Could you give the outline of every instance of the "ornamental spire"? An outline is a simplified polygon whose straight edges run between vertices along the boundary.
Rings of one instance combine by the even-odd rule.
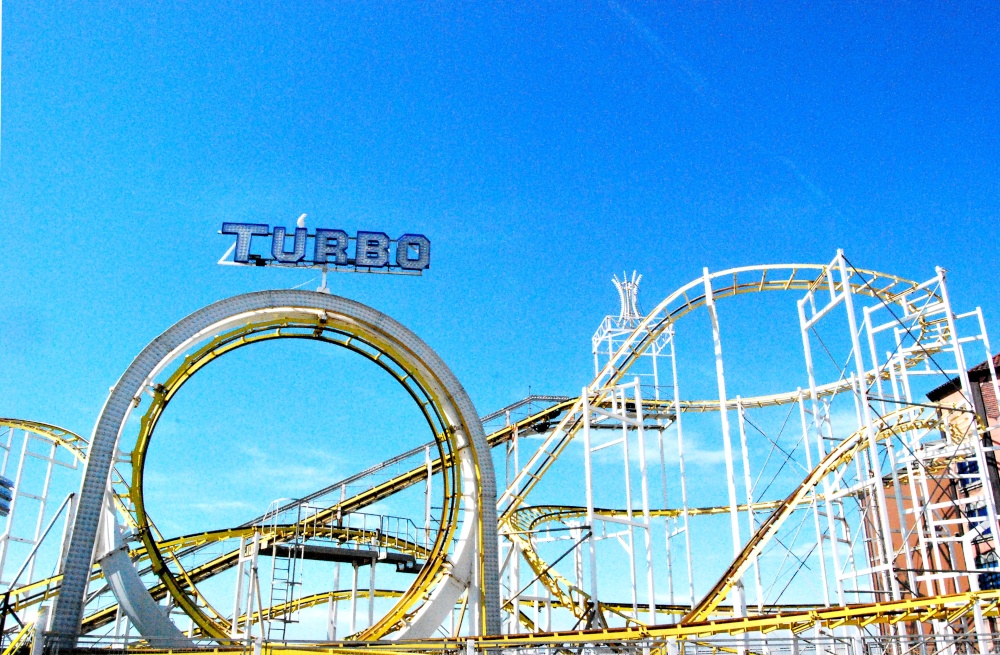
[[[636,320],[641,320],[643,316],[638,303],[638,288],[642,277],[634,270],[630,280],[624,271],[621,281],[618,279],[617,275],[613,276],[612,280],[618,292],[620,301],[620,311],[618,319],[623,321]]]

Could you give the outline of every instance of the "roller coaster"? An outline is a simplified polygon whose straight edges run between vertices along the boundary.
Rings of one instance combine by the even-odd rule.
[[[0,494],[9,507],[0,538],[0,624],[4,653],[211,651],[269,653],[607,652],[678,653],[984,653],[996,650],[1000,599],[997,508],[1000,480],[991,430],[1000,420],[1000,387],[981,309],[954,311],[942,268],[924,283],[855,267],[840,251],[829,264],[760,265],[703,273],[644,313],[638,303],[639,276],[614,278],[621,309],[601,322],[591,341],[595,377],[574,396],[532,395],[482,418],[447,365],[415,334],[378,310],[328,293],[293,290],[256,292],[222,300],[185,317],[150,343],[113,386],[89,439],[53,425],[26,419],[0,419]],[[298,499],[277,499],[250,521],[191,534],[165,535],[153,521],[145,494],[148,454],[163,414],[185,383],[216,360],[242,348],[284,338],[338,346],[380,367],[412,398],[432,439],[341,480],[315,480],[317,490]],[[784,389],[759,393],[775,381]]]

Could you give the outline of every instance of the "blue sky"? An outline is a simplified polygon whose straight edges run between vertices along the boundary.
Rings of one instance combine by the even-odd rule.
[[[265,9],[231,5],[111,3],[69,8],[53,2],[5,3],[1,182],[6,249],[0,265],[5,299],[0,333],[7,413],[42,415],[82,427],[131,357],[164,327],[207,302],[245,290],[303,283],[305,273],[225,270],[213,264],[229,242],[214,233],[224,219],[287,224],[304,211],[319,225],[429,234],[434,244],[433,267],[423,280],[339,276],[333,289],[384,310],[411,326],[443,353],[485,412],[533,389],[574,390],[587,380],[586,338],[615,303],[608,276],[627,267],[645,273],[645,305],[700,273],[701,268],[786,260],[828,261],[838,246],[862,266],[927,278],[934,264],[950,268],[956,294],[999,315],[991,288],[997,198],[997,20],[993,5],[930,8],[813,6],[745,7],[699,3],[679,7],[609,4],[477,7],[325,4]]]
[[[224,220],[291,226],[305,212],[312,227],[426,233],[433,243],[432,267],[422,278],[336,274],[330,289],[380,309],[415,330],[452,366],[482,414],[535,392],[573,394],[591,379],[589,339],[603,315],[618,310],[610,275],[635,268],[644,274],[641,300],[646,308],[707,268],[787,261],[826,263],[842,247],[856,265],[926,280],[936,264],[949,268],[952,296],[962,309],[981,304],[1000,344],[1000,304],[995,293],[998,185],[998,13],[996,5],[690,4],[576,3],[477,5],[319,2],[260,7],[235,4],[6,2],[4,6],[2,143],[0,185],[4,249],[0,264],[0,414],[49,421],[88,435],[109,388],[146,343],[189,312],[231,294],[308,282],[311,272],[225,268],[215,263],[231,242],[216,233]],[[309,353],[301,350],[276,369],[263,354],[233,363],[233,377],[260,373],[259,398],[301,419],[326,389],[347,394],[355,381],[330,372],[321,380],[308,377]],[[211,401],[235,397],[220,368]],[[388,455],[423,440],[386,437]],[[192,402],[191,422],[212,412]]]

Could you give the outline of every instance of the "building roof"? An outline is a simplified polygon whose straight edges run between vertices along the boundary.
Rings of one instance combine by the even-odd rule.
[[[980,382],[990,378],[990,367],[988,363],[992,360],[993,370],[1000,373],[1000,352],[990,360],[986,360],[968,369],[968,374],[971,381]],[[927,396],[931,401],[936,402],[953,393],[960,390],[961,386],[959,378],[953,378],[929,392]]]
[[[986,360],[968,370],[970,378],[979,379],[989,378],[989,367]],[[1000,353],[999,353],[991,359],[992,361],[994,370],[1000,372]]]

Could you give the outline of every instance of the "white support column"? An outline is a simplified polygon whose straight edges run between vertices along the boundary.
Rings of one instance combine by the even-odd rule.
[[[865,555],[870,559],[874,558],[884,563],[885,559],[883,551],[884,543],[877,536],[877,518],[872,518],[871,527],[875,528],[875,535],[871,534],[866,512],[870,510],[866,509],[860,515],[859,525],[861,532],[860,536],[865,544],[871,544]],[[859,498],[871,487],[872,482],[866,472],[871,469],[867,463],[868,457],[868,450],[859,450],[854,458],[855,475],[859,489]],[[853,372],[847,377],[852,391],[851,397],[853,401],[855,412],[855,421],[858,431],[862,429],[864,423],[861,411],[860,395],[857,388],[856,376]],[[869,566],[870,585],[873,590],[881,589],[877,577],[884,570]],[[879,601],[883,594],[873,594],[873,601]],[[889,587],[888,582],[881,586],[882,591]],[[872,491],[867,491],[869,501],[872,497]],[[859,502],[859,511],[862,506]]]
[[[245,536],[240,538],[238,563],[236,569],[236,578],[230,637],[234,639],[240,637],[239,628],[239,622],[242,612],[241,606],[244,589],[244,579],[247,562],[246,553],[247,538]]]
[[[510,564],[509,575],[511,592],[514,596],[511,599],[513,610],[508,621],[508,628],[511,635],[520,632],[519,606],[520,574],[520,562],[521,558],[520,547],[518,541],[510,540],[510,548],[514,551],[510,553]],[[509,458],[512,458],[513,470],[515,474],[520,471],[519,454],[519,428],[514,424],[509,449]],[[508,411],[506,419],[508,426],[510,423],[510,415]]]
[[[372,558],[370,565],[369,592],[368,615],[368,628],[375,624],[374,622],[375,591],[376,559]]]
[[[587,511],[586,516],[587,524],[590,534],[588,541],[588,550],[590,562],[590,589],[591,601],[594,605],[594,611],[597,611],[598,595],[597,579],[596,536],[594,513],[593,484],[591,444],[591,420],[590,391],[586,386],[582,390],[583,408],[583,427],[585,470],[585,487]]]
[[[909,543],[902,543],[908,533],[907,526],[907,517],[904,506],[902,486],[898,473],[898,466],[893,442],[895,438],[891,437],[885,441],[886,446],[888,462],[890,468],[901,543],[906,568],[907,582],[911,590],[915,590],[917,583]],[[885,394],[882,383],[882,368],[879,363],[872,324],[871,315],[873,310],[866,306],[863,310],[863,328],[867,334],[869,346],[869,353],[882,415],[887,414],[890,410],[886,407]]]
[[[532,619],[534,628],[534,632],[539,632],[541,623],[540,606],[540,595],[542,592],[538,580],[535,580],[533,584],[533,589],[532,593],[533,597],[532,601],[533,617]]]
[[[750,536],[754,535],[757,528],[755,522],[753,504],[753,488],[751,480],[748,447],[745,425],[745,411],[740,394],[736,396],[738,424],[740,437],[743,475],[747,502],[747,517]],[[763,615],[763,608],[764,596],[757,556],[753,555],[752,564],[754,573],[755,591],[758,613]]]
[[[510,545],[509,575],[511,594],[510,602],[513,608],[508,624],[510,634],[516,634],[519,630],[519,619],[518,612],[519,604],[520,578],[519,572],[520,566],[520,549],[517,541],[511,540]]]
[[[594,340],[592,351],[593,349],[594,372],[595,376],[599,375],[601,369],[599,359],[599,344]]]
[[[818,397],[814,365],[811,352],[811,342],[809,336],[809,325],[806,319],[805,310],[806,299],[813,299],[811,294],[798,302],[798,311],[801,335],[809,385],[812,414],[812,424],[815,428],[817,446],[818,460],[822,461],[826,454],[819,414]],[[845,602],[837,544],[837,534],[833,514],[834,510],[829,498],[831,490],[829,484],[828,476],[824,476],[823,481],[824,504],[830,538],[835,587],[839,604],[844,606]],[[813,504],[815,528],[817,535],[818,553],[825,597],[829,604],[829,594],[825,563],[825,557],[822,545],[822,535],[819,525],[817,505],[814,499]],[[805,423],[805,410],[801,390],[799,390],[799,401],[804,431],[803,435],[806,455],[809,469],[812,470],[811,458],[808,435],[808,429]]]
[[[990,652],[989,643],[989,635],[981,605],[981,601],[978,598],[974,600],[973,608],[974,612],[974,622],[979,650],[980,654],[985,655]]]
[[[513,470],[516,472],[520,471],[519,456],[519,429],[516,424],[513,429],[512,438],[513,462],[514,466]]]
[[[69,540],[72,534],[72,528],[76,513],[77,503],[77,494],[73,493],[70,498],[61,538],[59,557],[56,567],[56,575],[62,574],[65,556],[69,545]]]
[[[648,607],[650,625],[657,624],[655,594],[655,580],[653,564],[653,552],[652,531],[646,460],[643,422],[642,397],[639,378],[635,377],[635,382],[636,426],[638,439],[643,521],[645,528],[645,537],[647,580],[649,599]]]
[[[46,472],[44,478],[43,487],[41,493],[38,498],[39,505],[35,528],[33,535],[33,545],[37,545],[40,541],[43,528],[45,511],[48,505],[48,499],[54,466],[58,452],[58,447],[54,442],[50,442],[49,455],[46,461]],[[26,573],[27,575],[26,581],[32,580],[33,572],[36,560],[34,556],[31,556]]]
[[[704,278],[705,302],[711,319],[720,407],[719,412],[720,416],[727,480],[727,489],[729,498],[733,553],[734,558],[738,557],[742,549],[739,526],[738,507],[735,485],[735,478],[725,381],[719,323],[713,295],[709,271],[706,267],[703,271]],[[734,616],[741,617],[746,615],[744,583],[741,578],[736,582],[734,590]]]
[[[817,560],[819,565],[822,591],[825,605],[830,605],[829,585],[824,552],[822,545],[823,538],[819,520],[818,506],[814,489],[810,503],[817,543]],[[811,472],[814,466],[808,437],[809,433],[805,407],[804,396],[800,387],[798,391],[798,398],[797,403],[799,407],[803,443],[805,450],[807,470]]]
[[[656,420],[657,429],[656,433],[662,495],[662,507],[666,510],[669,506],[669,500],[667,470],[664,443],[664,421],[659,416]],[[672,605],[675,603],[673,561],[671,543],[670,519],[664,517],[664,542],[667,573],[668,595],[668,603]],[[663,351],[663,345],[654,342],[652,348],[656,348],[652,355],[654,386],[654,399],[657,401],[661,400],[658,360]],[[673,327],[667,329],[667,338],[673,346]],[[657,402],[657,414],[662,412],[661,405]]]
[[[43,655],[45,642],[44,633],[48,630],[49,605],[44,605],[39,608],[35,624],[34,637],[29,651],[30,655]]]
[[[583,555],[580,548],[573,548],[574,569],[575,583],[577,588],[582,590],[585,588],[583,568]],[[583,529],[579,527],[572,527],[570,530],[570,536],[574,544],[578,543],[582,537]]]
[[[916,480],[917,472],[913,465],[915,461],[912,457],[905,457],[905,467],[907,486],[909,490],[913,529],[916,535],[918,551],[922,562],[927,563],[930,559],[926,535],[925,513],[921,508],[927,501],[921,499]],[[905,361],[901,358],[898,363],[901,370],[897,375],[897,365],[891,365],[889,369],[890,373],[894,399],[899,400],[901,396],[899,388],[900,384],[899,376],[905,375]],[[922,594],[919,581],[914,580],[910,582],[912,591],[916,595]],[[905,444],[911,453],[916,452],[911,444]],[[932,580],[927,587],[933,585]],[[915,408],[911,415],[915,414]],[[907,565],[912,568],[912,564]]]
[[[689,604],[692,609],[695,605],[696,601],[694,586],[693,566],[686,481],[683,442],[682,419],[674,337],[676,333],[672,332],[670,341],[671,347],[671,361],[674,399],[674,406],[678,456],[679,478],[682,504],[681,511],[685,545],[685,550],[689,599]]]
[[[353,570],[352,575],[352,584],[350,601],[351,603],[351,612],[350,631],[353,636],[357,631],[357,626],[358,574],[358,565],[356,561],[352,563]]]
[[[246,613],[246,619],[244,633],[247,640],[251,639],[253,620],[253,611],[254,601],[260,597],[259,588],[259,574],[258,567],[260,544],[260,532],[255,530],[252,541],[250,564],[250,578],[247,591]],[[263,612],[258,599],[257,607],[260,612],[259,616],[261,629],[261,635],[263,635]]]
[[[116,607],[113,635],[117,641],[122,635],[123,628],[122,623],[123,617],[127,622],[127,618],[120,604]]]
[[[864,359],[859,339],[858,325],[855,314],[852,291],[843,250],[839,250],[835,262],[839,270],[852,347],[852,351],[858,383],[857,387],[864,424],[869,447],[869,463],[872,469],[872,475],[876,515],[879,527],[880,537],[883,542],[889,568],[887,575],[893,600],[901,600],[899,583],[894,573],[894,552],[884,487],[882,481],[883,477],[876,434],[872,426],[874,421],[868,399],[866,370],[864,364]]]
[[[925,506],[931,502],[923,468],[914,457],[906,458],[906,467],[912,499],[910,504],[914,507],[913,516],[922,561],[925,567],[935,557],[931,554],[935,547],[930,543],[934,536],[930,513]],[[913,398],[905,357],[897,355],[896,365],[891,369],[894,394],[896,398],[912,404]],[[919,451],[919,443],[914,433],[907,445],[908,450],[912,455]],[[903,346],[901,329],[894,329],[896,351],[899,352]],[[930,579],[925,584],[931,594],[936,586],[940,586],[940,580]],[[915,417],[919,410],[914,406],[910,416]],[[924,623],[917,623],[918,629],[923,633]],[[914,589],[920,593],[919,583]]]
[[[328,639],[332,641],[336,640],[337,636],[339,617],[339,603],[335,601],[332,594],[330,604],[328,608]],[[340,591],[341,563],[337,562],[334,571],[333,591],[336,592]],[[340,484],[340,499],[339,503],[341,507],[346,499],[346,483]],[[340,509],[338,509],[337,518],[337,527],[342,527],[343,520],[343,516]],[[427,497],[430,498],[429,487]],[[333,524],[331,524],[331,531],[332,533]],[[430,484],[429,478],[427,484]]]
[[[25,431],[13,486],[12,495],[6,528],[4,532],[0,537],[0,583],[7,583],[3,579],[5,567],[9,552],[13,522],[13,518],[17,507],[23,480],[23,470],[28,447],[29,436]]]
[[[628,424],[623,419],[621,441],[623,448],[623,460],[626,516],[628,521],[627,529],[628,539],[629,570],[632,583],[630,587],[632,601],[633,615],[638,620],[638,595],[636,571],[636,553],[634,533],[634,518],[631,483]],[[612,404],[612,413],[620,412],[623,418],[626,414],[626,390],[620,386],[611,390]]]
[[[674,582],[673,578],[674,574],[671,541],[670,518],[664,518],[665,551],[667,571],[668,591],[668,604],[675,605]],[[662,507],[665,509],[669,508],[669,501],[664,442],[664,430],[658,418],[657,443],[661,476],[662,494]]]
[[[340,575],[341,563],[337,562],[334,566],[333,589],[328,607],[327,620],[327,639],[330,641],[337,641],[338,608],[340,603],[336,602],[335,595],[340,589]]]

